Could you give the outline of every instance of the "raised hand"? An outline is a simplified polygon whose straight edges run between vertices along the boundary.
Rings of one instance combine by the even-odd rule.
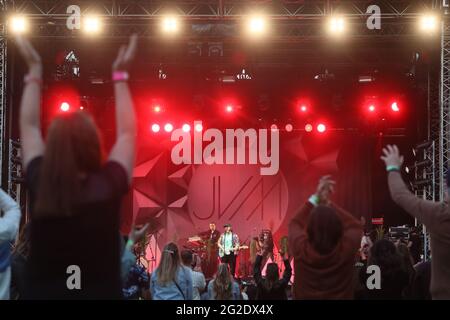
[[[42,64],[40,55],[38,53],[28,40],[21,36],[16,36],[16,43],[20,53],[26,62],[29,68],[29,72],[36,76],[42,76]]]
[[[133,34],[130,38],[128,45],[124,45],[120,47],[119,52],[116,59],[115,60],[112,67],[113,71],[127,71],[131,62],[134,59],[137,49],[138,38],[136,34]]]
[[[328,176],[323,176],[319,181],[319,182],[316,194],[319,198],[321,203],[328,204],[330,201],[330,196],[334,191],[334,187],[336,183],[334,180],[332,180],[330,175],[326,175]]]
[[[400,155],[399,148],[395,145],[387,145],[387,147],[383,149],[383,156],[381,156],[381,161],[382,159],[385,163],[386,167],[393,166],[394,166],[400,169],[403,163],[404,159],[404,157]]]
[[[130,231],[129,237],[133,242],[134,243],[138,242],[145,236],[148,229],[150,225],[151,224],[147,223],[141,229],[137,229],[133,227],[131,233]]]

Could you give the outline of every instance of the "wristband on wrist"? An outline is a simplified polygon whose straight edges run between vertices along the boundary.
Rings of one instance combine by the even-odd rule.
[[[42,78],[40,77],[34,76],[30,74],[27,74],[24,78],[24,82],[27,84],[33,83],[37,83],[38,85],[42,85]]]
[[[128,72],[124,71],[114,71],[112,75],[112,78],[113,82],[124,82],[128,81],[129,77],[129,76]]]
[[[386,167],[386,171],[388,172],[395,171],[400,171],[400,168],[398,166],[392,165],[390,165]]]
[[[134,245],[134,241],[132,239],[128,239],[126,246],[127,247],[132,247]]]
[[[308,201],[314,206],[318,206],[319,202],[319,198],[318,196],[314,194],[314,195],[311,196]]]

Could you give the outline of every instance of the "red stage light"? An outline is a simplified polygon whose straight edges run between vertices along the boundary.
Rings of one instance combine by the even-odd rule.
[[[64,112],[65,112],[69,111],[70,107],[69,103],[65,102],[62,102],[60,106],[60,110]]]
[[[306,105],[301,105],[300,107],[300,111],[303,112],[307,112],[308,109]]]
[[[319,125],[318,123],[317,130],[319,133],[322,133],[326,131],[326,126],[322,123],[320,123]]]
[[[156,113],[160,113],[162,110],[161,106],[160,105],[156,105],[153,107],[153,111]]]
[[[231,105],[227,105],[225,109],[227,113],[232,113],[234,110],[233,106]]]
[[[84,107],[82,106],[80,106],[80,110],[84,110]]]
[[[160,130],[160,126],[157,124],[153,124],[151,128],[151,130],[155,133],[159,132]]]
[[[270,128],[271,128],[272,131],[274,131],[278,130],[278,128],[276,124],[272,124]]]
[[[291,132],[293,129],[293,125],[291,124],[286,124],[285,129],[287,132]]]
[[[373,112],[371,113],[375,112],[376,109],[374,105],[370,105],[368,108],[369,112]]]
[[[391,107],[392,111],[397,112],[401,111],[400,110],[397,102],[393,102],[391,105]]]
[[[189,132],[190,130],[191,129],[189,124],[183,124],[182,129],[184,132]]]
[[[167,132],[171,132],[173,129],[173,125],[171,123],[167,123],[166,125],[165,123],[164,130]]]
[[[312,132],[313,128],[314,127],[310,124],[306,124],[305,127],[305,131],[308,132]]]
[[[204,129],[203,128],[202,124],[199,124],[199,123],[195,125],[195,130],[196,132],[200,132]]]

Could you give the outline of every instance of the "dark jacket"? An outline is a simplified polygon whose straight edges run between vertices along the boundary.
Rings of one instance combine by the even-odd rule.
[[[266,280],[261,276],[261,270],[262,256],[258,255],[255,262],[254,271],[254,279],[256,283],[257,287],[256,300],[287,300],[287,296],[286,291],[290,279],[292,274],[292,270],[288,259],[284,260],[285,270],[282,278],[275,282],[270,290],[267,289],[265,285]]]

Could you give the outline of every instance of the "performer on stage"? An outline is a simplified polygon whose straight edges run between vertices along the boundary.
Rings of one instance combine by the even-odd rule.
[[[202,232],[202,236],[206,241],[207,256],[206,259],[206,267],[204,271],[205,276],[207,279],[213,277],[217,270],[218,264],[218,243],[220,236],[220,232],[216,228],[215,223],[209,223],[209,230],[203,233]]]
[[[229,265],[232,276],[235,277],[236,255],[239,249],[239,239],[237,234],[233,233],[231,229],[231,224],[224,224],[225,231],[220,237],[218,243],[219,251],[219,255],[221,259],[222,263],[226,263]]]

